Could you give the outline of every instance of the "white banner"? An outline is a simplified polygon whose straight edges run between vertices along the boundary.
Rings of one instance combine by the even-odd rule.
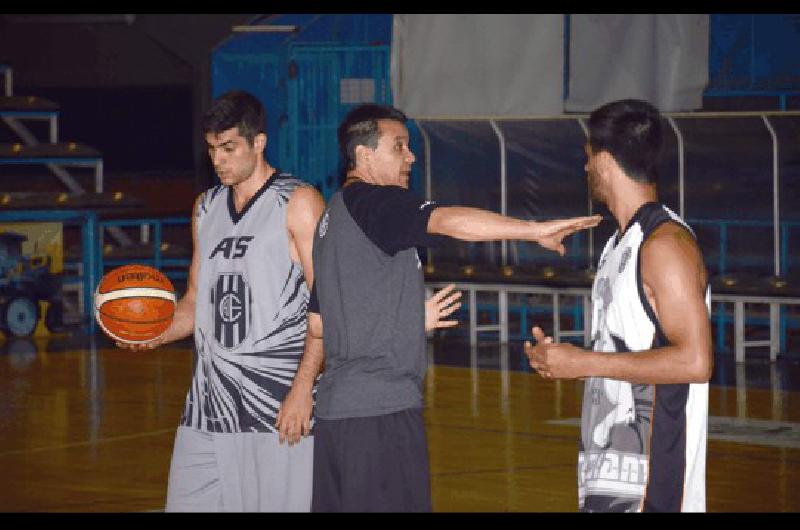
[[[709,19],[707,14],[572,14],[570,20],[569,94],[564,106],[567,112],[588,112],[610,101],[628,98],[648,100],[663,112],[696,110],[702,106],[702,93],[708,82]]]
[[[392,81],[394,105],[412,117],[517,116],[559,116],[563,109],[563,25],[563,14],[395,14],[394,18],[392,50]]]

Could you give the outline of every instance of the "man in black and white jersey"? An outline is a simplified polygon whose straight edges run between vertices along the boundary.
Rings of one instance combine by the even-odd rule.
[[[578,507],[584,511],[704,511],[708,392],[713,363],[709,310],[710,294],[701,252],[691,228],[670,209],[656,201],[656,166],[661,145],[661,115],[652,105],[640,100],[620,100],[600,107],[590,115],[586,168],[591,196],[607,206],[619,226],[609,240],[600,258],[592,292],[592,352],[567,343],[556,344],[536,326],[533,330],[537,345],[524,344],[531,365],[544,378],[585,378],[578,467]]]
[[[331,198],[315,232],[313,257],[316,275],[309,308],[309,327],[306,346],[295,382],[281,409],[285,430],[295,432],[310,416],[312,384],[325,363],[317,391],[312,511],[431,511],[427,444],[423,421],[423,381],[426,371],[423,270],[415,247],[435,245],[438,235],[473,241],[512,239],[534,241],[551,250],[564,254],[563,238],[578,230],[597,225],[599,216],[541,222],[509,218],[486,210],[462,207],[437,207],[407,189],[413,157],[404,113],[388,106],[364,105],[352,110],[338,129],[340,147],[348,170],[344,187]]]

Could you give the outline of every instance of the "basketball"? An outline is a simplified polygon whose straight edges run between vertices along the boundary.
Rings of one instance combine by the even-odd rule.
[[[161,336],[171,324],[175,312],[176,298],[173,285],[165,275],[155,268],[139,264],[131,264],[115,268],[103,276],[95,291],[95,317],[99,325],[108,336],[117,341],[132,344],[146,343]]]

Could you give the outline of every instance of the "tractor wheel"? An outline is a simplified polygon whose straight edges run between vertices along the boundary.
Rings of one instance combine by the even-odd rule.
[[[37,325],[39,317],[39,308],[37,303],[29,297],[23,295],[12,297],[3,308],[2,313],[3,327],[11,336],[18,337],[24,337],[32,335]]]

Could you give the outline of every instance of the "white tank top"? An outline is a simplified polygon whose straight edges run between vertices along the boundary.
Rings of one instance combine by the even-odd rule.
[[[593,377],[586,380],[583,400],[582,431],[578,468],[579,507],[588,511],[705,511],[705,468],[708,406],[708,384],[636,384],[612,379]],[[606,352],[634,352],[665,346],[668,342],[644,293],[641,277],[639,256],[642,244],[658,225],[670,221],[678,223],[693,234],[688,225],[667,207],[656,203],[646,203],[636,212],[624,234],[615,233],[608,241],[601,256],[592,291],[592,333],[594,350]],[[710,291],[706,289],[706,305],[710,308]]]

